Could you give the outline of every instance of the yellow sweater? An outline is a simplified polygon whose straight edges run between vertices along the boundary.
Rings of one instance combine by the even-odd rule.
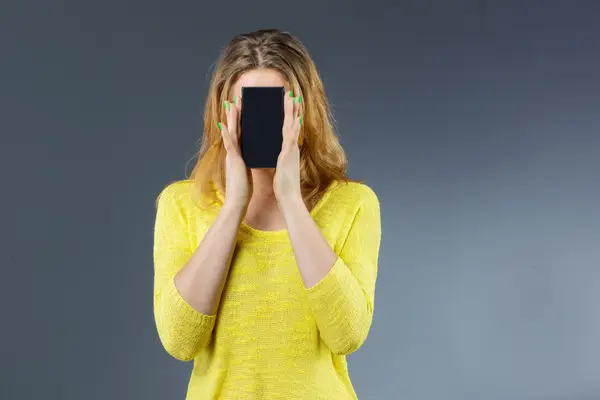
[[[313,287],[307,289],[303,284],[286,230],[276,231],[261,231],[242,223],[239,230],[237,245],[217,315],[206,315],[195,310],[180,296],[174,284],[174,276],[187,262],[217,214],[200,210],[191,196],[192,182],[186,179],[168,185],[159,197],[154,234],[154,315],[159,337],[166,351],[177,359],[184,361],[195,360],[185,400],[247,399],[290,400],[357,399],[350,380],[345,356],[357,350],[366,338],[372,322],[375,288],[381,233],[380,208],[377,196],[368,186],[358,183],[334,182],[310,213],[338,257],[329,274]]]

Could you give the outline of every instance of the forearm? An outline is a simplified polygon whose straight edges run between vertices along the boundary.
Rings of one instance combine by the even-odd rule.
[[[293,201],[282,206],[290,238],[298,267],[306,288],[309,302],[322,337],[334,354],[348,354],[356,350],[364,341],[368,333],[372,319],[372,304],[361,287],[359,282],[342,259],[336,254],[326,240],[304,204],[299,201]]]
[[[292,245],[296,260],[303,281],[306,288],[311,288],[324,278],[330,271],[338,257],[323,236],[318,226],[313,219],[301,198],[288,200],[280,204],[286,223],[290,240]]]
[[[201,313],[208,315],[214,315],[218,307],[221,295],[229,269],[239,227],[245,213],[245,208],[235,205],[225,204],[188,262],[175,276],[175,285],[181,296],[192,308]]]
[[[350,354],[361,346],[368,334],[373,318],[373,290],[375,281],[379,236],[378,219],[371,216],[367,218],[372,230],[366,229],[362,212],[354,221],[360,220],[358,227],[353,225],[340,255],[334,251],[323,235],[301,199],[286,202],[281,205],[296,259],[307,293],[307,297],[322,338],[334,354]],[[367,239],[360,239],[362,234],[367,235]],[[354,251],[360,245],[360,252]],[[370,207],[371,212],[376,208]]]
[[[171,190],[162,193],[158,202],[154,233],[154,314],[158,335],[166,351],[177,359],[184,361],[192,360],[209,341],[216,321],[216,311],[228,270],[240,222],[245,208],[224,206],[213,222],[196,249],[190,248],[187,217],[180,208],[177,195]]]

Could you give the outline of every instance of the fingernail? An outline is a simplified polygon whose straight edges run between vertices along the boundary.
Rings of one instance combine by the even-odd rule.
[[[222,131],[222,127],[220,122],[217,124],[220,131]]]
[[[237,96],[234,96],[234,104],[237,104]]]
[[[291,90],[289,93],[289,97],[293,97],[293,94]]]
[[[227,104],[227,110],[230,111],[231,109],[231,104],[229,101]]]
[[[223,104],[224,109],[227,109],[227,101],[224,101]]]
[[[302,100],[302,96],[299,96],[297,100],[297,101],[299,104]]]
[[[295,98],[292,98],[292,106],[294,104]]]
[[[299,124],[301,125],[303,121],[303,117],[301,116],[300,115]]]

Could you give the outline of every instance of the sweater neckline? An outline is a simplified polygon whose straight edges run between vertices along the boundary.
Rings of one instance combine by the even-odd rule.
[[[240,224],[240,228],[250,235],[255,237],[268,238],[276,238],[283,237],[288,235],[288,229],[283,229],[270,231],[258,229],[251,226],[243,220]],[[333,190],[337,183],[336,181],[332,181],[327,187],[323,195],[312,208],[310,211],[310,215],[314,218],[317,213],[330,196]],[[223,202],[224,198],[223,194],[217,189],[217,195],[220,201]]]

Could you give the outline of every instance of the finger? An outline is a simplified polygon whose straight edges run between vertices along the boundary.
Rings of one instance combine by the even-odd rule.
[[[295,119],[297,120],[292,121],[290,126],[284,130],[283,145],[284,148],[290,148],[298,145],[298,142],[300,130],[299,118]]]
[[[237,143],[239,136],[239,116],[240,114],[238,105],[239,101],[238,102],[237,96],[234,96],[234,103],[229,103],[228,110],[229,108],[230,120],[228,123],[229,129]]]
[[[231,140],[230,132],[229,131],[227,125],[224,124],[220,122],[218,124],[225,149],[228,153],[234,151],[234,146]]]
[[[225,111],[225,116],[227,124],[228,130],[230,130],[231,126],[230,114],[231,104],[226,100],[224,100],[223,103],[223,107]]]
[[[228,101],[224,101],[224,105],[226,116],[227,122],[228,134],[229,138],[234,146],[237,147],[238,141],[238,135],[237,128],[238,124],[237,121],[237,117],[235,107],[232,103]]]
[[[292,131],[292,137],[294,144],[298,144],[299,137],[303,120],[303,116],[296,116],[296,117],[293,124]]]
[[[300,96],[296,97],[294,103],[294,120],[298,118],[298,114],[299,115],[302,108],[302,102],[303,98],[300,94]]]
[[[294,111],[294,100],[293,93],[294,92],[290,91],[285,95],[284,102],[284,126],[291,126],[292,121],[293,123],[294,115],[293,117]]]

